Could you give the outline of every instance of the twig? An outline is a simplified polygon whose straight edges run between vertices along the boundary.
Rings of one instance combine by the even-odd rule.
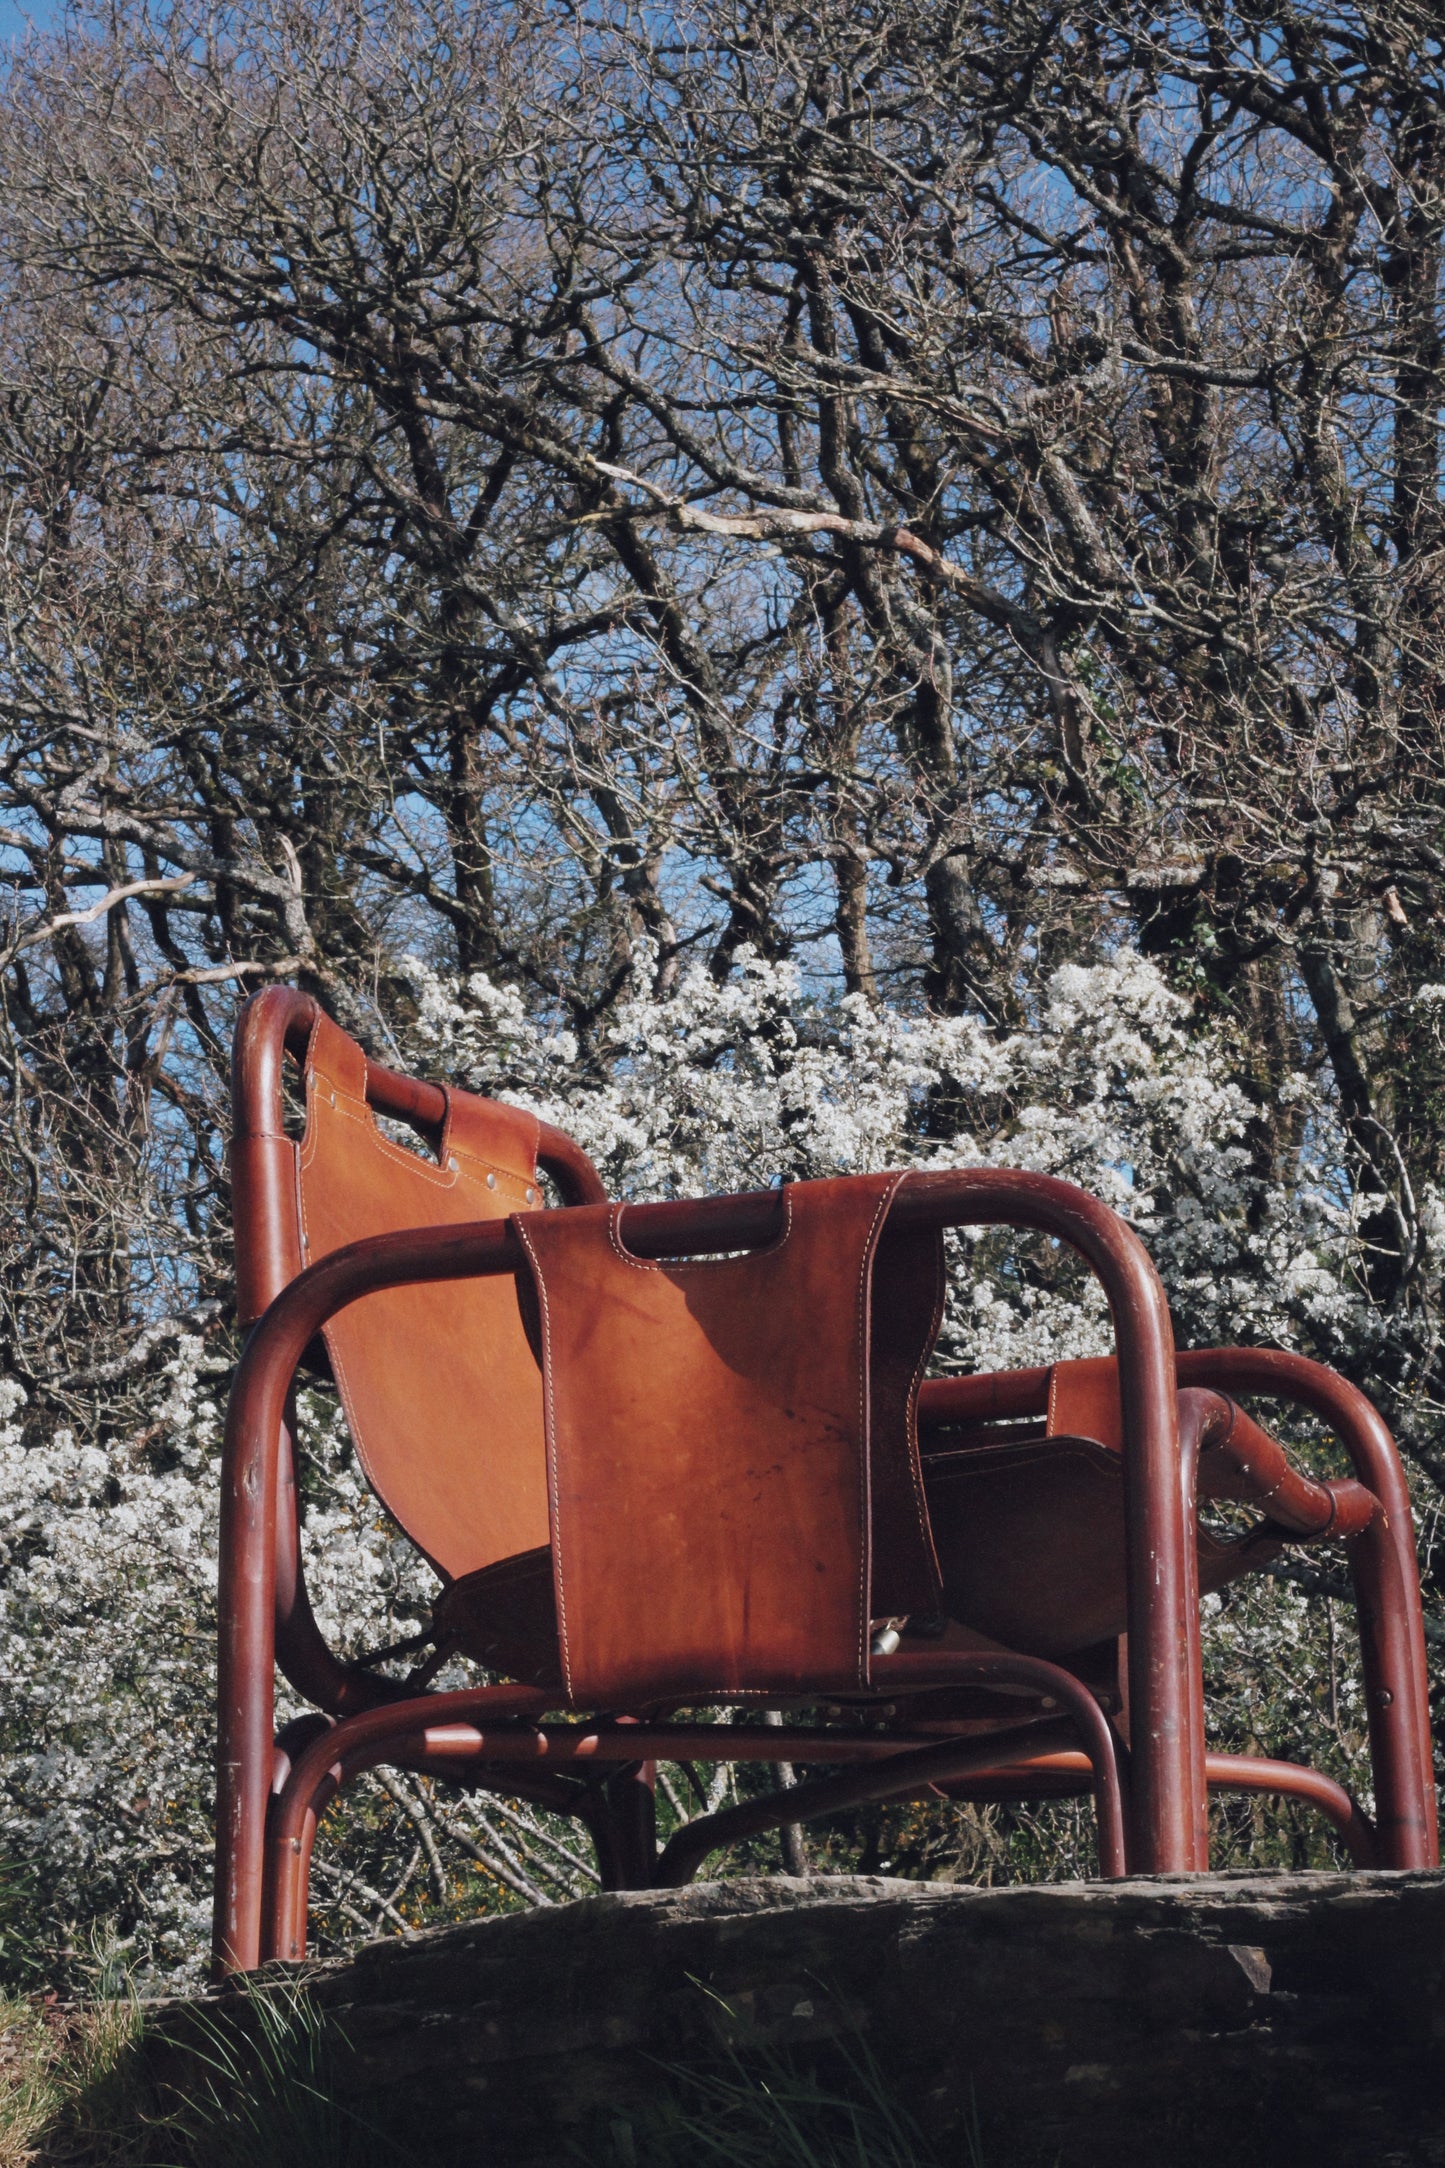
[[[801,1823],[791,1822],[780,1825],[779,1834],[784,1867],[790,1875],[806,1879],[810,1869]],[[779,1788],[784,1791],[794,1788],[797,1781],[793,1763],[784,1761],[773,1765]],[[767,1727],[781,1728],[783,1720],[781,1710],[767,1709],[762,1712],[762,1723]]]
[[[353,1874],[346,1873],[325,1860],[314,1860],[312,1871],[335,1884],[338,1891],[336,1901],[340,1909],[355,1920],[356,1914],[346,1906],[344,1891],[353,1890],[367,1903],[376,1906],[380,1913],[394,1921],[405,1938],[413,1940],[418,1930],[396,1910],[394,1902]],[[370,1929],[376,1923],[364,1920],[359,1923]]]
[[[1328,1572],[1288,1560],[1282,1560],[1262,1569],[1267,1576],[1285,1581],[1299,1587],[1306,1594],[1330,1597],[1355,1605],[1358,1600],[1354,1585],[1345,1575]],[[1422,1621],[1425,1641],[1437,1645],[1445,1645],[1445,1620],[1436,1619],[1426,1614]]]
[[[192,885],[198,876],[193,871],[179,876],[139,880],[113,888],[95,904],[83,910],[59,913],[55,917],[36,924],[15,937],[0,950],[0,969],[7,967],[21,952],[44,941],[60,931],[89,924],[105,916],[119,904],[138,895],[176,892]]]
[[[551,1906],[552,1900],[529,1880],[519,1863],[510,1865],[490,1853],[454,1825],[437,1814],[437,1820],[447,1836],[468,1857],[529,1902],[539,1906]],[[509,1860],[515,1860],[515,1856],[485,1820],[479,1816],[494,1841]]]
[[[573,1869],[595,1884],[600,1878],[595,1867],[579,1854],[574,1852],[538,1824],[530,1822],[501,1800],[493,1797],[492,1811],[524,1833],[529,1838],[553,1851]]]
[[[47,1387],[58,1390],[115,1383],[141,1370],[161,1342],[197,1333],[223,1316],[223,1304],[218,1300],[207,1300],[186,1313],[164,1317],[146,1328],[125,1352],[111,1361],[69,1373],[63,1377],[44,1381]]]
[[[401,1779],[384,1769],[373,1771],[375,1781],[409,1819],[417,1832],[418,1840],[427,1860],[429,1884],[433,1898],[439,1903],[444,1902],[448,1894],[448,1880],[430,1823],[430,1817],[425,1803],[413,1795]]]

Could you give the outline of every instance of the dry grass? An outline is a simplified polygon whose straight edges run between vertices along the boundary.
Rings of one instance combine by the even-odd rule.
[[[138,2005],[128,1999],[106,2001],[66,2011],[33,1998],[13,1997],[0,2001],[0,2168],[141,2168],[148,2132],[134,2054],[141,2023]]]
[[[35,2147],[51,2117],[54,2095],[51,2073],[56,2056],[54,2028],[38,2005],[28,1999],[6,1999],[0,2006],[0,2168],[25,2168],[36,2159]]]
[[[0,1997],[0,2168],[415,2168],[414,2157],[339,2098],[330,2067],[331,2044],[318,2013],[300,1993],[272,1988],[254,1994],[240,2024],[200,2007],[186,2033],[190,2084],[161,2104],[153,2091],[140,2050],[146,2019],[144,2006],[125,1995],[66,2010],[41,1997]]]

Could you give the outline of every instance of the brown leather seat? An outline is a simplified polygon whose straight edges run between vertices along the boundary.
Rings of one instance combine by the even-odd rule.
[[[908,1616],[931,1631],[936,1616],[972,1630],[979,1646],[994,1645],[1064,1662],[1127,1631],[1122,1461],[1116,1451],[1089,1439],[1061,1438],[930,1454],[924,1468],[929,1523],[943,1574],[939,1605]],[[505,1677],[555,1689],[562,1686],[550,1547],[541,1547],[464,1576],[445,1587],[432,1615],[435,1638]],[[1279,1537],[1227,1542],[1201,1529],[1197,1537],[1201,1594],[1212,1593],[1279,1552]]]
[[[900,1175],[793,1185],[779,1193],[777,1238],[736,1256],[659,1262],[629,1254],[621,1205],[542,1210],[535,1119],[504,1105],[449,1091],[435,1153],[420,1154],[383,1133],[367,1100],[367,1060],[355,1044],[321,1013],[312,1021],[305,1058],[307,1125],[297,1160],[296,1210],[302,1261],[310,1263],[355,1240],[401,1227],[517,1217],[531,1276],[473,1280],[449,1289],[398,1288],[354,1304],[324,1327],[329,1360],[368,1482],[447,1583],[437,1614],[438,1634],[507,1676],[559,1686],[576,1706],[625,1706],[662,1692],[733,1695],[866,1688],[872,1616],[937,1609],[938,1575],[923,1509],[913,1408],[942,1305],[939,1238],[889,1235],[886,1218]],[[807,1544],[816,1569],[799,1584],[798,1549]]]
[[[1128,1630],[1123,1471],[1119,1452],[1092,1439],[1058,1436],[1027,1443],[983,1444],[962,1451],[929,1453],[925,1477],[929,1514],[943,1575],[943,1608],[950,1616],[1007,1646],[1059,1661]],[[1243,1546],[1197,1532],[1201,1593],[1210,1593],[1261,1562],[1259,1543]]]
[[[1122,1425],[1116,1366],[1108,1359],[1056,1364],[1048,1372],[1046,1419],[1042,1423],[974,1428],[959,1435],[940,1425],[931,1432],[923,1465],[929,1514],[943,1576],[943,1607],[949,1615],[1011,1647],[1063,1661],[1127,1632],[1128,1615]],[[1208,1595],[1269,1562],[1283,1549],[1287,1532],[1266,1520],[1228,1538],[1195,1522],[1199,1593]],[[1198,1468],[1200,1499],[1268,1507],[1268,1484],[1242,1475],[1217,1446],[1206,1442]]]

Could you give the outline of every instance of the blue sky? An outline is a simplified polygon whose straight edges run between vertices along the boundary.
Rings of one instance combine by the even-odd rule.
[[[8,45],[11,40],[23,35],[28,22],[33,22],[37,28],[48,28],[61,14],[61,0],[0,0],[0,45]]]

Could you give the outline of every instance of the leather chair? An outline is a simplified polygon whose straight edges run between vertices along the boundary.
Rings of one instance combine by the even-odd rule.
[[[1321,1807],[1362,1863],[1432,1865],[1437,1857],[1423,1639],[1408,1498],[1389,1433],[1354,1387],[1303,1358],[1249,1349],[1174,1355],[1167,1306],[1144,1246],[1108,1208],[1065,1182],[993,1169],[849,1178],[692,1202],[620,1207],[570,1138],[518,1110],[380,1068],[305,995],[276,986],[245,1005],[236,1032],[232,1163],[239,1315],[251,1330],[231,1399],[223,1470],[215,1955],[222,1972],[304,1953],[309,1856],[319,1816],[343,1783],[380,1762],[531,1799],[584,1822],[610,1888],[685,1882],[717,1846],[867,1800],[941,1793],[982,1799],[1093,1791],[1105,1874],[1202,1871],[1209,1787],[1290,1793]],[[1300,1540],[1342,1540],[1359,1593],[1376,1796],[1374,1822],[1329,1778],[1295,1765],[1205,1752],[1198,1597]],[[368,1481],[441,1578],[429,1660],[404,1683],[332,1654],[315,1625],[301,1573],[292,1391],[303,1361],[333,1377]],[[942,1308],[942,1229],[972,1223],[1039,1228],[1074,1246],[1103,1281],[1116,1329],[1114,1359],[990,1377],[924,1379]],[[658,1851],[650,1780],[656,1760],[794,1761],[830,1773],[689,1823]],[[1333,1425],[1357,1477],[1316,1482],[1226,1396],[1236,1391],[1295,1401]],[[1198,1527],[1198,1498],[1254,1503],[1262,1519],[1228,1544]],[[441,1693],[426,1683],[452,1654],[479,1661],[501,1682]],[[273,1736],[275,1665],[316,1711]],[[305,1134],[286,1133],[282,1069],[289,1054],[305,1089]],[[717,1705],[793,1711],[781,1728],[703,1721]],[[392,1137],[376,1117],[413,1128],[424,1152]]]

